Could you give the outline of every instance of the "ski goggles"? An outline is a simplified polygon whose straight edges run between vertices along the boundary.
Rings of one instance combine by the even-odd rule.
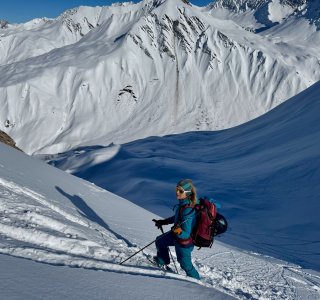
[[[177,185],[176,190],[177,192],[181,194],[186,193],[190,193],[192,192],[188,190],[184,190],[182,187],[178,186]]]

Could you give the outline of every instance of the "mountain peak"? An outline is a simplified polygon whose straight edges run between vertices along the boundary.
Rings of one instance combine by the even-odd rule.
[[[0,29],[4,29],[8,27],[9,22],[6,20],[0,20]]]
[[[213,7],[222,7],[230,10],[235,12],[251,10],[255,10],[265,5],[274,4],[278,4],[284,6],[289,6],[293,8],[297,8],[307,4],[307,2],[313,2],[313,0],[218,0],[210,5]]]
[[[299,32],[304,36],[296,43],[270,35],[266,37],[246,31],[234,22],[213,17],[206,11],[181,0],[148,0],[135,4],[129,3],[118,6],[100,7],[81,7],[67,12],[51,22],[38,26],[33,30],[5,30],[1,31],[0,82],[0,125],[5,129],[6,120],[15,126],[10,128],[10,132],[20,148],[29,153],[52,153],[61,152],[80,145],[122,143],[152,135],[161,135],[198,130],[219,130],[239,125],[266,112],[312,84],[320,78],[318,49],[305,38],[309,33],[310,26]],[[251,5],[263,2],[251,1]]]
[[[307,20],[310,24],[314,24],[319,31],[320,27],[320,8],[317,0],[247,0],[249,1],[241,0],[217,0],[217,1],[209,5],[208,8],[213,16],[218,17],[222,14],[224,18],[228,18],[233,20],[241,26],[250,28],[254,31],[258,29],[261,30],[265,30],[282,23],[291,18],[298,18],[302,20]],[[224,10],[224,14],[220,12]]]
[[[256,9],[267,2],[266,0],[247,0],[249,1],[243,0],[218,0],[210,5],[213,8],[224,8],[234,12],[245,11],[249,9]]]

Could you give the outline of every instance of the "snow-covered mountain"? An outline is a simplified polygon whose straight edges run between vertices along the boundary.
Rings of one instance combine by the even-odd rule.
[[[310,25],[314,25],[319,31],[320,27],[320,6],[319,1],[315,0],[234,0],[217,0],[207,7],[215,17],[220,17],[233,20],[247,29],[259,32],[266,30],[279,24],[285,23],[291,18],[296,20],[301,19],[307,21]]]
[[[153,135],[160,135],[198,130],[215,130],[233,127],[263,114],[320,79],[320,65],[319,44],[309,44],[311,37],[315,41],[318,33],[311,24],[304,28],[309,39],[298,42],[280,36],[260,35],[246,30],[233,21],[214,17],[211,10],[194,6],[186,1],[174,0],[149,1],[136,4],[128,3],[115,6],[90,8],[82,7],[72,10],[53,20],[41,19],[18,25],[11,25],[0,30],[1,63],[0,68],[0,129],[6,132],[16,141],[18,146],[28,153],[55,153],[65,151],[76,146],[121,143]]]

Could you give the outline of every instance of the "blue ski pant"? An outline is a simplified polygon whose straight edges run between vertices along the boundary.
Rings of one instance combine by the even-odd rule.
[[[168,246],[175,246],[176,256],[177,254],[177,259],[182,269],[186,272],[187,276],[189,276],[196,279],[200,279],[200,275],[194,267],[191,260],[191,254],[194,248],[194,244],[186,247],[181,246],[171,231],[165,233],[162,235],[157,237],[155,244],[157,249],[157,257],[161,259],[165,264],[169,264],[170,262],[169,250]]]

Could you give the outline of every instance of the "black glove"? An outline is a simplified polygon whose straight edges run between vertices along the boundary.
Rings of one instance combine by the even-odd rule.
[[[167,225],[168,224],[166,220],[157,220],[153,219],[152,221],[154,222],[156,227],[159,229],[162,229],[160,228],[164,225]]]

